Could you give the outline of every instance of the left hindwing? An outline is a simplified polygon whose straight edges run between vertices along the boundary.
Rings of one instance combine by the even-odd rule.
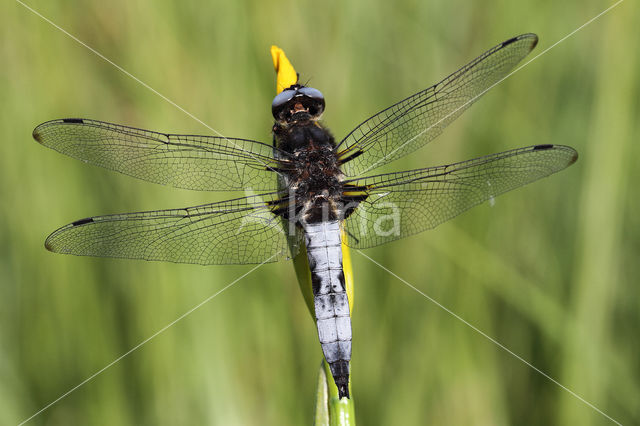
[[[60,119],[43,123],[34,129],[33,136],[39,143],[62,153],[89,163],[148,181],[186,189],[209,191],[220,190],[245,190],[268,191],[277,189],[277,173],[280,163],[273,158],[275,147],[252,140],[201,135],[167,134],[89,119]]]
[[[278,261],[294,255],[302,234],[295,228],[291,239],[287,237],[288,228],[284,220],[273,213],[281,201],[280,194],[270,193],[180,209],[149,211],[92,217],[75,221],[55,231],[47,238],[45,245],[50,251],[77,255],[139,259],[208,265],[215,264],[254,264]]]

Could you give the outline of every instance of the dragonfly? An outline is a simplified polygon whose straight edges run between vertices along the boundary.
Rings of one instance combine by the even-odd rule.
[[[201,264],[259,264],[292,258],[306,249],[311,276],[315,322],[321,347],[341,397],[349,398],[349,374],[352,346],[351,320],[342,261],[342,243],[353,249],[366,249],[431,229],[473,207],[506,192],[562,170],[577,161],[578,153],[571,147],[551,143],[529,146],[446,165],[377,175],[371,171],[411,153],[428,143],[489,89],[508,76],[536,45],[539,37],[530,33],[517,36],[498,44],[436,84],[414,94],[367,118],[338,142],[321,120],[326,101],[320,90],[296,83],[276,95],[271,106],[274,121],[271,143],[239,138],[163,133],[83,118],[64,118],[37,125],[32,135],[38,143],[72,157],[146,181],[199,191],[250,191],[251,195],[192,207],[97,216],[79,219],[54,231],[44,242],[49,251],[68,254]]]

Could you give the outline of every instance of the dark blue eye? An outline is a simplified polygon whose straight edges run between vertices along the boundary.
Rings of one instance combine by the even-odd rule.
[[[296,95],[297,91],[293,89],[286,89],[279,93],[274,99],[272,103],[272,110],[277,109],[282,106],[288,102]]]
[[[318,90],[314,88],[310,87],[303,87],[299,89],[298,88],[298,93],[302,94],[308,97],[318,101],[324,101],[324,97],[322,93]]]

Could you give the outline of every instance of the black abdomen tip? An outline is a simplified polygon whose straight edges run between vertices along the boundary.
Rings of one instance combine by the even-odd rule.
[[[350,396],[349,394],[348,385],[349,384],[342,384],[338,386],[339,398],[339,399],[343,399],[341,398],[346,397],[348,400]]]
[[[348,361],[342,360],[330,363],[330,369],[336,385],[338,389],[339,399],[341,399],[344,397],[349,398],[349,365]]]

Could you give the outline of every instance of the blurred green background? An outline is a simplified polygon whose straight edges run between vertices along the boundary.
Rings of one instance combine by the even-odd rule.
[[[366,252],[370,256],[623,424],[640,424],[640,198],[632,186],[639,181],[640,87],[638,3],[628,0],[493,89],[431,145],[387,167],[387,171],[438,165],[532,144],[557,142],[577,148],[581,159],[568,170],[498,198],[494,206],[482,205],[437,229]],[[241,195],[191,192],[154,185],[78,162],[36,144],[30,136],[35,125],[52,118],[87,117],[168,132],[211,134],[206,128],[15,2],[2,2],[0,161],[0,423],[16,425],[250,269],[246,266],[199,266],[55,255],[44,250],[43,239],[58,226],[89,215],[187,206]],[[498,42],[524,32],[537,32],[541,40],[531,58],[612,4],[605,1],[431,1],[299,1],[95,1],[29,1],[29,5],[225,135],[270,141],[270,105],[276,84],[268,47],[276,43],[284,49],[303,79],[323,91],[327,100],[326,122],[338,139],[370,114],[436,82]],[[310,425],[321,347],[289,263],[263,266],[33,419],[30,424],[142,425],[147,424]],[[612,424],[606,418],[355,252],[356,289],[352,377],[358,423],[365,425]]]

